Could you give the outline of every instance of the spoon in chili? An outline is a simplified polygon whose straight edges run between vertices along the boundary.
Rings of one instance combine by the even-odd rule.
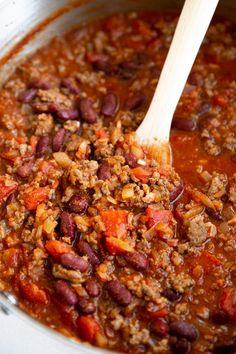
[[[147,149],[147,151],[163,165],[172,163],[172,158],[171,149],[169,141],[170,131],[172,119],[177,105],[198,52],[214,13],[219,0],[186,0],[179,19],[171,45],[152,101],[148,111],[142,123],[137,130],[135,134],[135,139],[137,143]]]

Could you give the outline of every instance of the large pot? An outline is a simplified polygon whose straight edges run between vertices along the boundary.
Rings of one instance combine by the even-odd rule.
[[[71,28],[83,21],[111,14],[116,12],[143,9],[170,9],[181,8],[184,0],[79,0],[58,0],[54,1],[50,0],[0,0],[0,41],[1,45],[0,54],[0,85],[6,80],[9,75],[14,69],[17,63],[21,60],[28,54],[47,42],[54,36]],[[25,322],[25,338],[21,340],[27,340],[27,328],[33,327],[50,336],[50,340],[54,349],[53,354],[65,351],[70,354],[79,353],[105,353],[106,351],[96,349],[74,342],[51,330],[32,319],[18,308],[17,303],[14,297],[8,294],[0,293],[0,307],[4,312],[12,317],[11,325],[14,324],[16,316]],[[217,10],[218,14],[233,18],[236,10],[236,2],[233,0],[221,0]],[[11,350],[3,354],[13,354],[17,353],[24,354],[21,349],[13,345]],[[49,352],[42,341],[41,351],[45,353]],[[1,344],[0,349],[4,349]],[[3,342],[4,338],[0,340]]]

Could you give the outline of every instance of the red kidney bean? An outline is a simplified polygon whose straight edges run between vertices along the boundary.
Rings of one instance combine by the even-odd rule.
[[[120,65],[121,68],[129,70],[135,70],[139,69],[140,65],[136,62],[131,60],[127,60],[127,61],[122,62]]]
[[[199,336],[198,330],[191,324],[185,321],[181,320],[175,320],[170,323],[170,334],[174,335],[178,337],[182,337],[190,341],[195,341]]]
[[[96,312],[96,306],[88,299],[84,297],[79,297],[78,303],[77,305],[80,313],[84,315],[88,315],[92,314]]]
[[[111,172],[109,164],[107,162],[103,162],[98,169],[97,174],[99,180],[104,180],[102,181],[109,180],[111,177]]]
[[[36,79],[32,80],[29,84],[29,88],[34,88],[39,89],[48,90],[52,88],[52,83],[49,81],[45,79]]]
[[[225,220],[221,213],[218,211],[216,211],[210,208],[206,208],[205,210],[208,215],[209,216],[213,219],[219,221],[223,221]]]
[[[43,157],[47,152],[49,148],[51,140],[49,136],[41,136],[38,142],[36,149],[36,156],[39,157]]]
[[[63,121],[74,120],[78,118],[79,116],[79,114],[78,110],[74,109],[60,109],[57,111],[57,115],[58,119],[59,119]]]
[[[75,254],[71,253],[66,253],[60,256],[60,262],[64,267],[75,270],[78,270],[83,273],[84,272],[86,272],[89,266],[89,263],[84,259],[80,257]]]
[[[172,124],[172,128],[179,130],[186,131],[192,131],[196,130],[197,126],[197,125],[195,120],[191,118],[184,118],[176,116],[176,117],[173,118]]]
[[[135,270],[142,271],[146,270],[148,268],[149,264],[148,260],[145,254],[140,252],[136,252],[128,254],[125,258],[128,264],[132,266]]]
[[[58,152],[62,147],[64,143],[66,135],[66,132],[64,128],[62,128],[58,130],[53,138],[52,144],[52,148],[54,152]]]
[[[93,297],[97,297],[99,296],[101,291],[99,285],[93,280],[89,280],[84,283],[84,286],[89,296]]]
[[[158,318],[151,322],[150,328],[151,332],[161,337],[165,337],[168,334],[169,328],[165,320]]]
[[[128,110],[133,111],[139,109],[144,103],[146,99],[145,95],[139,92],[138,91],[135,95],[127,99],[125,103],[125,109]]]
[[[117,96],[116,95],[112,93],[108,93],[104,98],[102,107],[101,112],[103,115],[109,117],[114,115],[117,110],[118,102]]]
[[[93,66],[95,70],[101,71],[108,75],[112,75],[117,73],[118,69],[118,67],[117,66],[110,63],[106,60],[102,59],[99,59],[93,62]]]
[[[27,104],[25,103],[30,103],[37,95],[37,89],[33,88],[31,88],[25,91],[21,92],[18,98],[21,102]]]
[[[29,177],[32,171],[33,165],[34,165],[33,161],[32,161],[24,163],[22,166],[21,166],[17,168],[16,172],[19,177],[25,178]]]
[[[79,103],[79,108],[81,116],[84,121],[88,123],[93,124],[97,122],[97,115],[93,108],[93,102],[92,100],[88,98],[83,98],[85,99],[81,99]]]
[[[184,185],[182,180],[179,185],[174,188],[170,193],[170,202],[173,204],[174,203],[180,198],[184,191]]]
[[[60,230],[63,236],[67,236],[68,237],[72,240],[75,238],[75,224],[73,218],[71,214],[67,212],[63,212],[60,217]]]
[[[72,79],[70,78],[63,78],[61,82],[61,86],[67,88],[71,94],[79,95],[81,92],[81,90],[74,84]]]
[[[214,354],[235,354],[236,352],[236,340],[234,339],[227,341],[223,343],[217,343],[214,348],[213,351]]]
[[[228,315],[224,312],[220,310],[213,312],[211,316],[211,318],[212,322],[218,325],[224,325],[228,323],[229,321],[230,320]]]
[[[171,353],[176,354],[185,354],[189,352],[191,348],[191,344],[184,338],[178,338],[174,337],[173,339],[171,336],[170,341]]]
[[[73,306],[75,306],[78,302],[78,297],[75,291],[66,281],[62,280],[58,280],[55,284],[55,290],[60,300],[68,305]]]
[[[236,163],[236,155],[232,155],[231,157],[231,161],[234,163]]]
[[[128,354],[143,354],[147,353],[147,347],[146,349],[145,345],[139,345],[132,347],[128,352]]]
[[[132,153],[126,153],[125,156],[126,161],[129,166],[133,168],[134,168],[138,166],[137,160],[138,160],[136,156]]]
[[[79,191],[76,195],[72,196],[70,200],[68,201],[67,205],[67,209],[71,212],[78,213],[76,214],[81,214],[85,213],[89,205],[88,195],[83,191]]]
[[[166,288],[162,293],[162,297],[163,296],[168,299],[168,300],[172,302],[177,301],[181,298],[181,294],[170,288]]]
[[[204,83],[204,79],[202,75],[200,73],[196,72],[191,72],[193,73],[190,73],[188,80],[191,85],[198,86],[198,87],[203,85]]]
[[[136,76],[136,74],[134,70],[131,70],[120,68],[119,73],[120,78],[124,80],[134,80]]]
[[[86,255],[88,258],[90,262],[93,266],[100,264],[100,261],[98,256],[94,250],[92,248],[86,241],[80,240],[77,244],[77,248],[79,253],[82,255]]]
[[[130,304],[132,300],[132,296],[129,290],[118,280],[112,280],[107,283],[107,290],[112,299],[121,305],[126,306]]]

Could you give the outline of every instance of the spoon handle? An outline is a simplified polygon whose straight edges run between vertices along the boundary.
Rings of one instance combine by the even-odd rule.
[[[178,22],[176,30],[158,83],[152,102],[145,118],[136,132],[136,139],[139,144],[144,145],[152,145],[161,142],[165,142],[169,140],[170,129],[172,118],[190,72],[204,37],[212,18],[219,0],[186,0]]]

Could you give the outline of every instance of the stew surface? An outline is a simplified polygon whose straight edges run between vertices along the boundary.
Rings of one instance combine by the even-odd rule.
[[[87,24],[55,39],[23,62],[0,91],[0,289],[14,293],[22,309],[38,320],[66,335],[100,347],[131,354],[154,353],[236,353],[236,267],[235,263],[236,229],[236,26],[226,20],[217,20],[211,25],[189,78],[174,117],[171,138],[174,161],[173,167],[161,166],[134,142],[133,133],[142,120],[152,97],[177,21],[177,15],[135,12],[126,15],[118,14],[107,19]]]

